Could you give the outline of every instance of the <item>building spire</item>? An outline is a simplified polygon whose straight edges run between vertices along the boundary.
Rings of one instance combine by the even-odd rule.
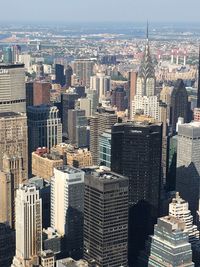
[[[146,33],[147,42],[149,39],[149,24],[147,19]]]
[[[198,83],[197,98],[197,108],[200,108],[200,44],[199,46],[199,57],[198,72]]]

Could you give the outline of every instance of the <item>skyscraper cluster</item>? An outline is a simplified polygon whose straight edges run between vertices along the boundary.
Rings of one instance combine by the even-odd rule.
[[[25,74],[25,64],[19,63],[21,50],[18,46],[7,47],[3,54],[4,63],[0,63],[0,267],[58,267],[62,266],[109,267],[163,266],[184,267],[200,266],[200,127],[200,78],[198,82],[197,106],[193,112],[184,81],[180,79],[174,82],[165,81],[161,84],[157,83],[154,59],[151,54],[150,44],[147,27],[147,36],[140,65],[135,69],[128,72],[126,77],[120,70],[116,56],[109,55],[95,59],[74,57],[68,62],[61,58],[55,58],[51,72],[40,57],[35,63],[35,69]],[[40,54],[42,49],[41,45],[37,45],[36,52]]]

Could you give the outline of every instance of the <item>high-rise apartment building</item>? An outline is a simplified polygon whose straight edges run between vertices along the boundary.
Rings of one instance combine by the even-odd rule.
[[[125,177],[112,172],[97,172],[86,173],[85,178],[84,210],[84,257],[86,260],[93,259],[96,261],[97,265],[101,267],[106,266],[118,267],[119,266],[127,266],[128,227],[128,179]]]
[[[17,112],[26,112],[26,101],[25,80],[25,75],[24,64],[0,64],[0,112],[6,112],[10,111]]]
[[[129,264],[135,264],[135,260],[137,256],[138,251],[143,248],[147,236],[152,233],[154,223],[155,223],[160,211],[161,172],[162,139],[162,124],[159,123],[155,124],[146,122],[142,123],[131,122],[127,123],[117,123],[112,127],[111,150],[111,170],[126,176],[129,178],[129,203],[130,207],[129,212]]]
[[[189,203],[189,207],[191,211],[194,218],[196,218],[196,213],[199,208],[200,179],[200,159],[199,155],[200,149],[200,122],[191,122],[191,123],[179,125],[178,130],[177,154],[177,159],[176,182],[176,189],[185,200]]]
[[[125,100],[126,94],[124,87],[116,87],[113,91],[112,89],[111,104],[111,105],[116,107],[118,111],[123,111],[127,108],[127,104]]]
[[[157,223],[154,228],[154,235],[149,238],[146,245],[146,251],[147,255],[141,255],[141,260],[140,267],[153,267],[157,266],[162,267],[170,266],[177,267],[181,266],[182,267],[194,267],[194,263],[192,261],[192,254],[191,245],[188,240],[188,235],[185,231],[185,223],[175,217],[171,216],[167,216],[158,219]]]
[[[81,85],[89,87],[90,83],[90,78],[93,74],[94,61],[93,61],[89,59],[78,59],[74,61],[72,67],[73,69],[73,73],[76,74],[77,78],[78,78],[79,82]]]
[[[132,109],[132,103],[136,94],[136,86],[137,76],[137,72],[133,72],[133,71],[129,73],[130,77],[129,75],[130,79],[129,77],[130,82],[130,86],[129,101],[129,117],[131,117],[133,112]]]
[[[69,166],[62,166],[54,169],[54,176],[52,177],[51,188],[51,227],[57,230],[58,233],[66,238],[66,248],[67,253],[73,257],[77,258],[82,257],[83,243],[83,212],[84,190],[84,172],[79,169]]]
[[[42,247],[42,209],[41,204],[42,206],[41,200],[39,196],[39,192],[34,185],[21,185],[17,191],[16,202],[16,253],[13,262],[12,267],[33,266],[30,264],[38,264],[38,256],[40,255]]]
[[[183,80],[179,79],[175,85],[172,91],[171,96],[171,118],[170,123],[172,128],[172,132],[176,132],[176,125],[178,121],[178,118],[181,117],[185,120],[183,121],[186,122],[188,121],[188,96],[187,91],[183,82]]]
[[[91,117],[90,120],[90,149],[92,156],[93,163],[94,165],[98,165],[99,163],[99,137],[105,130],[110,129],[117,121],[117,115],[115,114],[111,114],[106,112],[104,113],[96,113],[95,116]]]

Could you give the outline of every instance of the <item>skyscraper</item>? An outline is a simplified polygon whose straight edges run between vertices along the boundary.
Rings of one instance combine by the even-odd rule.
[[[55,75],[56,77],[55,82],[61,85],[62,87],[65,83],[64,68],[64,66],[60,64],[55,64]]]
[[[74,109],[75,107],[75,102],[78,98],[78,94],[74,93],[64,93],[62,94],[61,95],[61,108],[60,112],[61,114],[62,130],[63,136],[66,137],[68,136],[68,110],[70,109]]]
[[[65,77],[66,81],[65,81],[67,89],[69,86],[70,88],[72,84],[71,81],[71,76],[73,75],[73,71],[71,66],[69,64],[66,68],[65,73]]]
[[[67,254],[75,258],[82,257],[83,249],[83,211],[84,189],[84,172],[80,170],[73,167],[67,166],[63,166],[54,169],[54,176],[52,177],[51,188],[51,227],[57,230],[59,234],[65,237],[66,241],[66,248]]]
[[[11,64],[12,62],[12,51],[11,47],[4,47],[3,50],[3,62],[6,64]]]
[[[177,159],[176,182],[176,189],[185,200],[188,201],[190,209],[194,218],[196,218],[196,213],[199,208],[200,183],[200,159],[199,155],[200,149],[200,122],[191,122],[191,123],[179,125],[178,130],[177,154]]]
[[[111,130],[109,129],[110,130],[105,130],[99,137],[99,161],[100,165],[102,165],[106,166],[110,168],[111,166]]]
[[[94,172],[86,174],[85,179],[84,210],[84,258],[87,260],[94,259],[99,266],[113,266],[111,267],[127,266],[127,256],[128,234],[128,179],[125,177],[112,172]]]
[[[130,71],[130,87],[129,102],[129,107],[130,111],[129,113],[129,117],[132,116],[133,113],[132,108],[132,103],[136,94],[136,85],[137,77],[137,73],[132,71],[131,73]]]
[[[99,164],[99,136],[107,129],[111,129],[111,128],[117,121],[117,115],[113,114],[110,114],[106,112],[104,113],[96,113],[95,116],[91,117],[90,120],[90,149],[92,156],[94,166]]]
[[[5,112],[9,111],[18,112],[26,112],[26,101],[25,80],[25,75],[24,64],[0,64],[0,112]]]
[[[89,87],[90,83],[90,78],[93,74],[94,61],[93,61],[89,59],[78,59],[74,61],[73,64],[72,69],[73,67],[73,73],[78,77],[80,85],[81,85]]]
[[[85,115],[85,111],[83,110],[77,109],[70,109],[68,112],[68,136],[70,143],[78,147],[87,147],[89,146],[88,141],[88,123],[87,119]]]
[[[21,185],[17,191],[16,202],[16,253],[13,262],[12,267],[31,266],[31,264],[38,264],[38,257],[41,252],[42,246],[42,211],[41,204],[42,206],[41,200],[39,196],[39,190],[37,190],[35,186],[31,185]]]
[[[130,207],[129,214],[129,265],[134,264],[139,250],[143,248],[146,237],[152,232],[154,223],[155,223],[160,211],[161,170],[162,137],[162,124],[158,123],[159,124],[128,122],[130,123],[117,123],[112,127],[111,150],[111,170],[126,176],[129,178],[129,203]]]
[[[198,82],[197,97],[197,108],[200,108],[200,46],[199,48],[199,58],[198,73]]]
[[[100,104],[104,98],[105,100],[106,95],[111,89],[111,80],[110,76],[105,75],[105,73],[98,73],[94,76],[91,76],[90,79],[90,89],[95,90],[96,90],[98,95],[99,100]]]
[[[171,118],[170,123],[172,127],[172,132],[176,132],[176,125],[178,121],[178,118],[181,117],[185,120],[183,121],[186,122],[188,121],[188,96],[183,80],[179,79],[176,83],[171,94]]]
[[[147,267],[145,266],[152,267],[156,266],[163,267],[170,266],[177,267],[181,266],[182,267],[194,267],[194,263],[192,261],[192,252],[190,243],[188,241],[188,235],[185,231],[185,223],[175,217],[171,216],[167,216],[158,219],[157,223],[154,228],[154,234],[149,239],[146,245],[146,249],[147,257],[145,261],[145,255],[142,255],[143,259],[139,266],[142,267]]]
[[[35,81],[33,84],[33,104],[34,106],[41,105],[50,104],[50,99],[51,83],[44,81]]]
[[[27,119],[25,115],[19,113],[11,112],[0,112],[0,168],[2,171],[3,165],[3,157],[5,154],[9,157],[21,157],[22,159],[22,168],[24,172],[24,177],[28,178],[27,177],[28,173],[28,148],[27,127]]]

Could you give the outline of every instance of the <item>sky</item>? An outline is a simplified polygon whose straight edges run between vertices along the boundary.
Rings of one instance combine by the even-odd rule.
[[[200,22],[200,0],[31,0],[0,0],[1,14],[0,21],[10,22],[81,22],[91,22],[124,21],[143,22],[147,20],[154,22]]]

